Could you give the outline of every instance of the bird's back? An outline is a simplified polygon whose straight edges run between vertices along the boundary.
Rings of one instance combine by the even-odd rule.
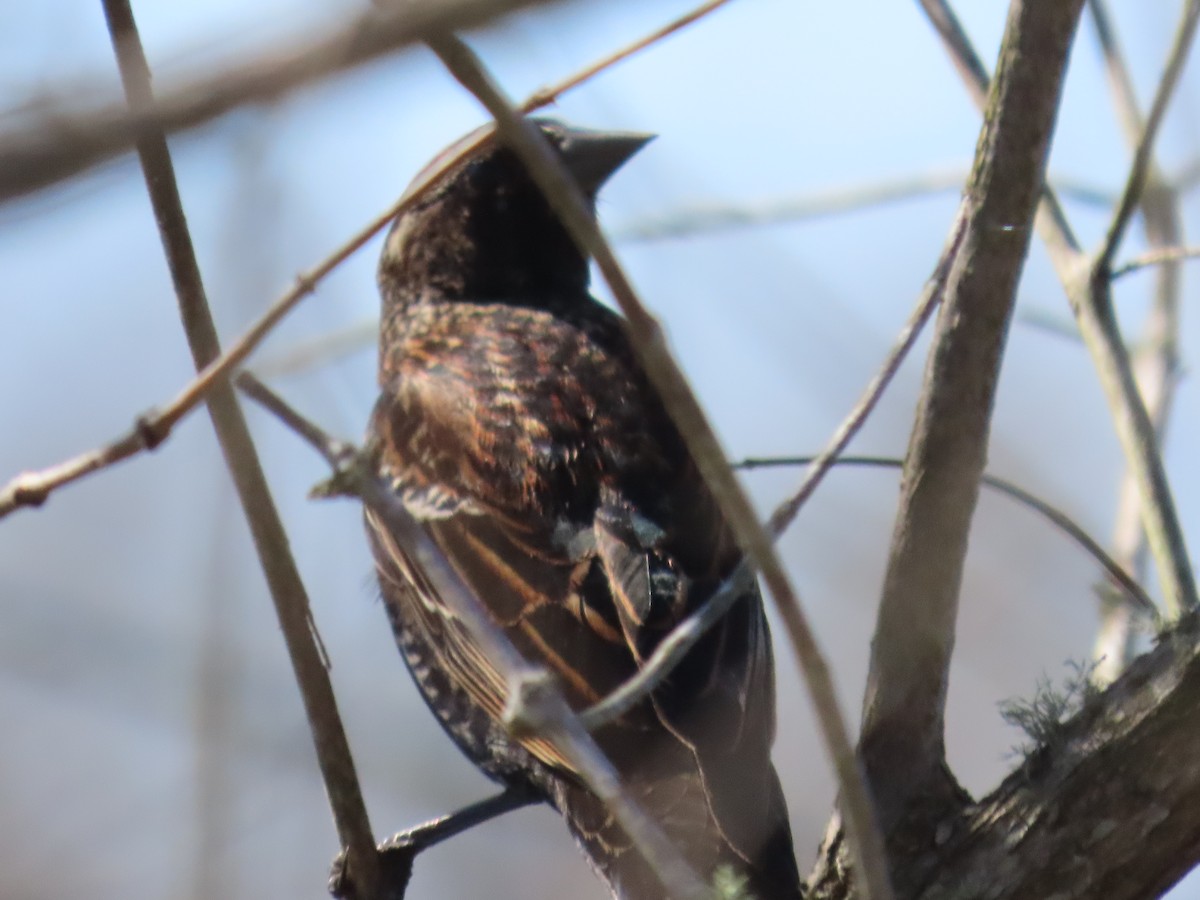
[[[741,560],[736,545],[672,422],[630,350],[620,318],[584,296],[534,308],[511,303],[430,302],[399,309],[386,323],[381,362],[382,397],[373,417],[380,469],[523,655],[556,674],[572,707],[584,709],[632,676],[670,629],[705,602]],[[750,889],[762,900],[800,896],[784,801],[769,756],[774,733],[773,667],[767,627],[757,587],[750,583],[728,615],[694,648],[653,697],[595,735],[634,798],[655,818],[705,879],[722,863],[750,877]],[[662,888],[605,809],[584,787],[552,743],[539,739],[512,742],[500,724],[506,683],[380,523],[368,517],[384,598],[404,656],[425,699],[459,746],[485,771],[506,782],[529,782],[559,808],[595,866],[625,898],[662,897]]]

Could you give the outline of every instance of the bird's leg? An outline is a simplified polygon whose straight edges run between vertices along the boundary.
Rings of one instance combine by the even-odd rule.
[[[541,796],[525,785],[509,786],[500,793],[400,832],[380,843],[377,849],[379,855],[385,900],[403,900],[417,854],[443,841],[508,812],[541,801]],[[330,894],[340,900],[357,900],[352,875],[348,870],[345,851],[336,857],[331,869],[328,885]]]

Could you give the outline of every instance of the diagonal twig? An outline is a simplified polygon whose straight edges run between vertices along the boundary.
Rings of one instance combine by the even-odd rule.
[[[1108,278],[1094,271],[1064,214],[1052,188],[1044,186],[1036,220],[1037,229],[1066,294],[1084,342],[1092,358],[1114,421],[1114,428],[1129,470],[1135,476],[1142,501],[1143,524],[1169,611],[1196,606],[1196,589],[1183,532],[1150,418],[1139,393],[1129,357],[1113,311]],[[945,0],[919,0],[941,34],[955,64],[964,75],[968,91],[975,100],[987,86],[987,77],[976,64],[979,60]],[[954,22],[959,39],[948,40],[941,23]]]
[[[341,842],[360,877],[364,898],[381,897],[375,843],[328,674],[312,630],[308,599],[245,421],[231,386],[222,383],[209,395],[208,406],[215,431],[247,519],[273,601],[305,707],[318,761]],[[219,355],[220,347],[185,218],[165,135],[146,133],[138,142],[137,150],[161,236],[189,345],[198,369]],[[150,74],[129,0],[103,0],[104,10],[130,107],[143,107],[151,101]]]
[[[1147,123],[1143,121],[1129,70],[1103,0],[1089,0],[1091,17],[1105,62],[1117,114],[1132,150],[1143,149],[1144,182],[1138,198],[1148,242],[1156,251],[1182,244],[1182,222],[1177,191],[1171,189],[1149,150]],[[1178,376],[1179,310],[1182,272],[1177,259],[1162,258],[1155,270],[1152,308],[1147,316],[1143,338],[1131,353],[1134,376],[1156,437],[1161,441],[1168,420]],[[1118,506],[1114,518],[1113,550],[1136,577],[1141,578],[1146,564],[1148,546],[1141,507],[1144,502],[1135,472],[1127,468],[1118,487]],[[1134,632],[1127,607],[1112,602],[1106,592],[1101,605],[1101,620],[1092,656],[1097,662],[1091,678],[1099,684],[1110,683],[1122,671],[1132,653]],[[1108,271],[1109,283],[1118,278],[1118,272]],[[1131,172],[1129,184],[1136,179]]]
[[[408,0],[363,12],[336,29],[324,29],[301,40],[294,40],[212,74],[207,72],[163,93],[154,103],[132,111],[121,102],[75,116],[51,110],[30,127],[0,134],[0,200],[18,196],[76,175],[97,164],[129,151],[141,138],[157,133],[171,133],[203,124],[239,106],[274,101],[293,90],[413,44],[442,29],[475,27],[506,13],[547,0]],[[72,90],[64,88],[50,95],[71,96]]]
[[[430,42],[430,46],[458,81],[474,94],[494,117],[500,135],[518,155],[577,244],[594,259],[627,319],[627,332],[645,370],[659,392],[707,484],[725,514],[742,548],[760,573],[782,615],[817,713],[825,744],[837,772],[843,810],[865,897],[881,900],[892,897],[883,845],[875,820],[871,801],[836,698],[831,675],[770,537],[729,465],[718,441],[688,383],[666,347],[660,325],[639,300],[578,189],[537,128],[523,118],[503,94],[468,46],[449,34]]]
[[[960,215],[942,259],[883,365],[821,456],[804,461],[811,464],[801,487],[777,507],[768,521],[767,530],[776,541],[784,533],[830,468],[840,462],[840,455],[872,411],[912,346],[929,316],[941,300],[948,268],[962,235],[962,220]],[[704,634],[721,619],[744,590],[745,581],[751,577],[751,570],[743,563],[719,587],[702,607],[674,628],[659,644],[637,673],[586,712],[583,717],[591,729],[620,716],[653,691]]]
[[[1192,44],[1197,24],[1200,19],[1200,0],[1187,0],[1152,103],[1137,140],[1133,159],[1122,195],[1094,264],[1098,270],[1106,272],[1111,268],[1112,261],[1134,212],[1143,199],[1143,194],[1153,157],[1153,146]]]
[[[542,735],[551,741],[621,825],[673,895],[694,900],[711,900],[710,892],[658,826],[625,791],[616,772],[547,672],[528,664],[438,548],[421,524],[410,514],[399,497],[373,473],[363,455],[353,445],[333,439],[283,401],[249,373],[238,375],[238,387],[286,424],[325,458],[335,473],[322,494],[357,496],[371,513],[378,515],[409,553],[455,617],[467,627],[485,657],[497,667],[506,680],[509,696],[504,718],[510,732],[525,731]]]
[[[840,426],[827,446],[812,462],[800,486],[772,514],[768,526],[773,535],[779,536],[788,527],[838,458],[863,425],[914,344],[928,318],[942,301],[951,268],[961,248],[966,231],[965,207],[960,206],[945,247],[933,274],[927,282],[916,308],[905,325],[898,341],[854,408]]]
[[[404,197],[361,229],[321,263],[297,277],[294,286],[277,299],[253,325],[221,355],[213,359],[168,405],[140,416],[128,432],[100,447],[44,469],[20,473],[0,489],[0,519],[21,507],[42,505],[55,490],[142,452],[155,449],[169,435],[174,426],[204,399],[208,392],[242,364],[269,333],[302,299],[314,292],[319,282],[367,243],[397,215],[423,195],[420,187],[407,191]],[[713,11],[721,4],[712,3],[678,18],[647,36],[600,59],[565,79],[539,91],[519,108],[528,113],[555,101],[558,97],[652,43],[696,20],[698,15]],[[452,158],[443,160],[442,172],[472,152],[478,144],[472,142]],[[477,141],[487,140],[487,134],[480,134]],[[3,167],[3,157],[0,153],[0,171]],[[427,187],[438,173],[432,173]]]
[[[1164,246],[1147,251],[1114,268],[1111,273],[1111,279],[1115,280],[1146,268],[1168,265],[1173,263],[1200,258],[1200,247],[1194,246]]]
[[[1157,607],[1144,589],[1126,569],[1118,562],[1080,525],[1066,513],[1011,481],[986,473],[981,476],[981,485],[1005,495],[1040,515],[1073,540],[1096,561],[1122,590],[1122,597],[1134,611],[1152,618],[1157,618]],[[787,466],[812,466],[821,456],[786,456],[782,457],[748,457],[730,464],[735,468],[747,470]],[[904,460],[894,457],[866,456],[837,456],[831,466],[861,466],[902,469]]]
[[[649,242],[717,233],[744,227],[788,223],[879,207],[890,203],[952,191],[960,194],[970,174],[965,167],[948,168],[940,167],[925,172],[860,184],[824,189],[807,194],[740,203],[700,203],[671,210],[662,215],[613,228],[611,238],[615,243]],[[1062,194],[1086,205],[1110,209],[1114,198],[1102,188],[1065,177],[1053,180]]]
[[[1081,332],[1098,360],[1098,370],[1110,399],[1119,438],[1126,447],[1127,472],[1122,491],[1119,543],[1125,544],[1136,558],[1142,538],[1131,518],[1140,511],[1145,540],[1157,563],[1167,611],[1173,617],[1197,604],[1197,591],[1187,547],[1161,457],[1160,439],[1174,384],[1176,362],[1178,271],[1172,266],[1162,269],[1149,325],[1151,341],[1159,346],[1143,353],[1137,367],[1125,347],[1113,308],[1111,262],[1137,204],[1145,211],[1148,237],[1157,244],[1176,243],[1180,228],[1178,214],[1171,209],[1153,165],[1153,145],[1200,20],[1200,1],[1187,0],[1149,114],[1141,124],[1135,100],[1102,4],[1093,4],[1094,19],[1118,98],[1118,107],[1136,149],[1122,197],[1104,240],[1091,261],[1086,280],[1077,280],[1068,293],[1080,319]],[[1148,178],[1154,184],[1155,190],[1147,190]]]

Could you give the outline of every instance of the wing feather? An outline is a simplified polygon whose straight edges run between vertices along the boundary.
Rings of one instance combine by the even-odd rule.
[[[670,630],[704,602],[739,562],[739,552],[675,431],[629,351],[619,321],[600,307],[579,322],[527,308],[459,305],[438,310],[441,316],[487,315],[488,328],[472,329],[469,322],[442,323],[429,334],[457,334],[455,346],[440,345],[417,327],[384,364],[386,385],[373,428],[382,441],[381,468],[452,564],[524,655],[556,672],[576,709],[592,704],[630,677]],[[700,642],[658,692],[600,741],[622,773],[667,796],[670,773],[700,770],[711,813],[734,848],[755,847],[768,820],[754,804],[771,794],[769,751],[775,725],[770,645],[757,588],[751,583],[729,615]],[[498,721],[506,701],[506,682],[379,523],[369,516],[383,570],[414,586],[411,621],[474,703]],[[521,743],[544,763],[570,774],[572,768],[550,741],[525,739]],[[618,739],[628,729],[659,736],[648,743]]]

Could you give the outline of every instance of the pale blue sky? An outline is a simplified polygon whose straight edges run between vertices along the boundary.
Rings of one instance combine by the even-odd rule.
[[[205,419],[196,415],[159,452],[76,485],[0,527],[0,718],[23,724],[0,745],[0,891],[19,898],[186,896],[202,883],[223,896],[322,896],[323,870],[336,845],[277,628]],[[600,215],[614,229],[691,204],[764,201],[969,164],[979,119],[916,3],[742,0],[564,98],[559,114],[579,124],[653,130],[661,136],[605,190]],[[657,311],[733,455],[807,452],[819,448],[870,379],[931,271],[957,200],[953,191],[866,212],[618,248],[646,302]],[[188,358],[137,166],[128,158],[70,185],[0,209],[0,300],[6,352],[0,355],[0,477],[53,462],[115,436],[141,411],[172,396],[189,376]],[[390,203],[429,158],[483,118],[428,52],[413,51],[263,109],[240,112],[174,141],[181,188],[213,305],[227,341],[291,281]],[[479,797],[486,786],[435,728],[402,671],[373,590],[357,513],[350,504],[312,504],[303,497],[323,466],[280,427],[256,414],[252,420],[328,646],[376,829],[382,835]],[[1011,764],[1005,753],[1018,738],[998,720],[995,701],[1031,692],[1036,678],[1088,653],[1096,618],[1091,586],[1099,572],[1068,541],[1004,499],[983,499],[971,548],[949,713],[951,758],[969,789],[984,793]],[[1121,459],[1084,349],[1018,321],[1002,377],[990,467],[1057,503],[1102,539],[1109,534]],[[857,710],[896,490],[893,473],[836,473],[782,544],[853,719]],[[412,896],[583,897],[602,896],[551,814],[527,810],[421,859]],[[117,80],[98,2],[0,3],[0,107],[116,89]],[[523,15],[470,40],[517,98],[689,9],[688,3],[577,3]],[[161,83],[357,10],[356,3],[134,1],[144,41]],[[1083,23],[1050,170],[1116,193],[1128,157],[1111,110],[1089,23]],[[810,861],[832,798],[831,782],[791,660],[780,652],[781,728],[777,757],[791,804],[802,868]],[[374,398],[372,349],[277,383],[294,402],[335,432],[356,437]],[[375,242],[326,282],[269,342],[260,359],[373,314]],[[1160,68],[1178,3],[1112,2],[1144,105]],[[1200,482],[1190,461],[1200,456],[1200,392],[1184,379],[1167,453],[1188,535],[1200,542]],[[901,453],[922,367],[914,356],[855,449]],[[1159,145],[1165,169],[1176,171],[1198,154],[1196,65],[1190,65]],[[1069,320],[1064,297],[1036,244],[1021,291],[1021,310]],[[1003,4],[973,0],[956,6],[982,55],[991,62],[1003,27]],[[1184,365],[1199,346],[1194,269],[1185,271]],[[764,509],[798,480],[793,471],[748,476]],[[1151,279],[1132,275],[1118,292],[1125,319],[1136,327]],[[1088,244],[1101,236],[1105,214],[1068,202],[1071,221]],[[196,858],[203,834],[215,834],[216,882],[198,882]],[[196,678],[207,664],[219,699],[198,726]],[[539,859],[554,859],[549,882],[533,891],[522,874]],[[198,649],[213,627],[225,652],[208,665]],[[1197,206],[1188,196],[1184,222],[1197,232]]]

